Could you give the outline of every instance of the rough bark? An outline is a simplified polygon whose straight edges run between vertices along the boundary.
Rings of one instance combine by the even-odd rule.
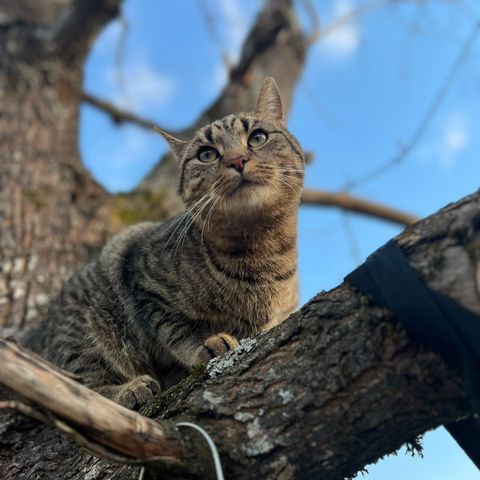
[[[102,222],[100,213],[107,194],[90,176],[81,163],[77,143],[78,119],[84,59],[92,41],[105,22],[117,14],[118,1],[65,1],[52,2],[6,1],[0,7],[0,269],[0,327],[10,327],[11,331],[18,330],[40,318],[50,297],[58,291],[64,280],[89,259],[92,253],[105,239],[106,230]],[[88,26],[83,23],[86,14],[89,19]]]
[[[194,421],[208,430],[220,450],[227,478],[256,479],[318,478],[336,480],[353,475],[366,465],[391,452],[421,433],[469,414],[469,403],[461,375],[447,366],[441,358],[407,336],[404,330],[386,309],[381,308],[345,282],[332,291],[318,295],[280,326],[256,338],[244,342],[240,350],[212,362],[204,375],[193,377],[150,402],[143,414],[175,421],[185,420]],[[433,288],[445,294],[468,309],[480,314],[480,193],[476,193],[405,230],[397,240],[419,275]],[[15,449],[0,449],[0,466],[14,478],[49,478],[45,472],[54,471],[58,478],[83,478],[88,471],[89,478],[135,478],[138,471],[93,460],[51,428],[18,418],[13,426],[3,425],[2,441],[5,447],[13,443]],[[157,472],[157,478],[169,478],[167,474]]]

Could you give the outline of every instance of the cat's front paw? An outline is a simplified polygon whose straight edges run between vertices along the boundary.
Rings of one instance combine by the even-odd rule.
[[[197,348],[194,358],[194,365],[202,364],[206,365],[213,358],[224,354],[228,351],[233,350],[238,347],[239,344],[236,338],[225,333],[220,333],[206,339],[203,345]]]
[[[148,375],[145,375],[138,377],[123,385],[113,400],[127,408],[136,410],[148,402],[151,397],[161,391],[161,388],[158,382]]]

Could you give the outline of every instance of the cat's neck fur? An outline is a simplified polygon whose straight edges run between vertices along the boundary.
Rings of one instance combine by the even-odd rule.
[[[292,255],[292,260],[296,260],[297,225],[298,221],[298,205],[279,208],[274,214],[245,219],[240,216],[220,215],[204,233],[204,241],[211,247],[220,253],[236,255],[255,256],[259,259],[271,256],[268,254],[283,252],[288,255]]]

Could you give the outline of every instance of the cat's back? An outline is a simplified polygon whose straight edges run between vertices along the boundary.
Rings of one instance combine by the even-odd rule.
[[[127,257],[133,252],[138,252],[148,240],[155,236],[160,240],[163,236],[163,232],[168,226],[168,222],[143,222],[136,225],[128,227],[112,237],[102,249],[98,257],[83,267],[65,282],[60,292],[50,303],[47,318],[35,336],[44,337],[45,344],[52,344],[48,339],[50,330],[55,336],[59,331],[84,330],[92,315],[108,317],[115,317],[120,320],[124,315],[120,296],[122,288],[121,277]]]

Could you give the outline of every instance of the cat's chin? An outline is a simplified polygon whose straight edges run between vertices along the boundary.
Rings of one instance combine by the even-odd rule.
[[[263,179],[254,177],[250,175],[251,176],[247,176],[239,178],[237,183],[232,188],[228,195],[231,197],[238,196],[248,196],[254,191],[261,189],[265,189],[267,182]]]
[[[227,195],[233,201],[245,201],[250,202],[255,200],[259,193],[258,192],[266,187],[265,182],[258,181],[250,178],[246,179],[242,178],[242,180],[235,186],[231,190]]]
[[[263,182],[259,182],[247,180],[243,180],[241,184],[240,184],[228,194],[226,204],[227,210],[231,210],[236,215],[245,216],[249,216],[257,212],[264,212],[265,206],[271,196],[270,188]]]

